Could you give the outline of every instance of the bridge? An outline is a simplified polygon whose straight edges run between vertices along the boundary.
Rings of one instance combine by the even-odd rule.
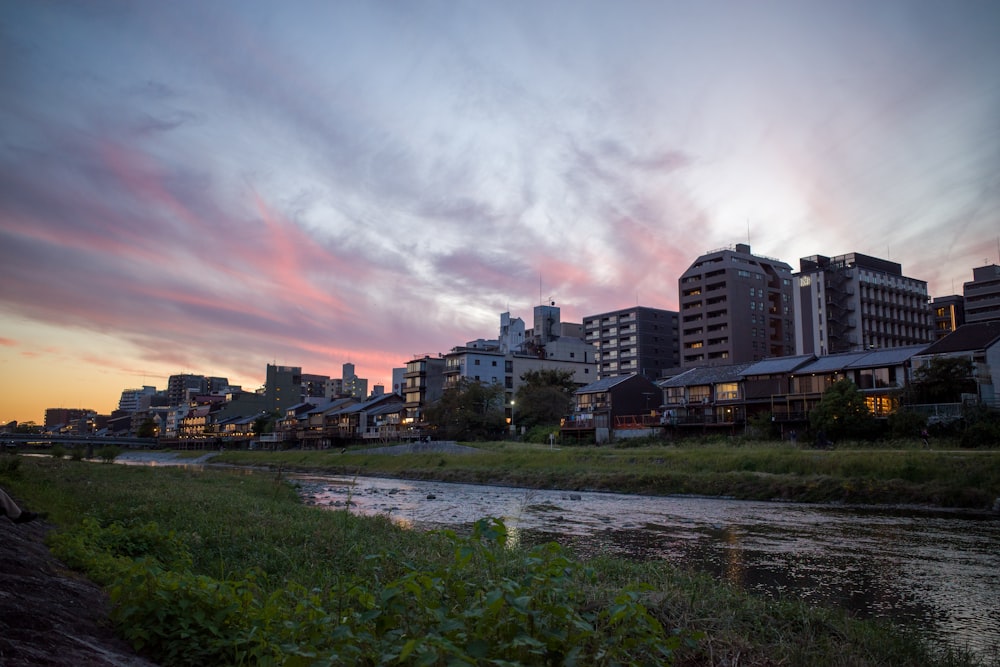
[[[49,447],[56,444],[67,446],[90,445],[100,447],[112,445],[127,448],[158,448],[157,438],[121,437],[74,435],[44,434],[4,433],[0,435],[0,442],[5,448],[20,447],[30,448],[41,447]]]

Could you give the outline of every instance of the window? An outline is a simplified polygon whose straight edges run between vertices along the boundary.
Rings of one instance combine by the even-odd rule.
[[[475,358],[474,365],[479,366],[480,364],[480,360]]]
[[[739,398],[739,387],[738,383],[721,383],[716,386],[716,394],[717,400],[735,400]]]

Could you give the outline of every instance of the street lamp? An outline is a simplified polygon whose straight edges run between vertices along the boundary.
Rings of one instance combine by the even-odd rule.
[[[515,401],[511,399],[510,404],[511,408],[510,431],[513,437],[516,433],[516,428],[514,420]]]

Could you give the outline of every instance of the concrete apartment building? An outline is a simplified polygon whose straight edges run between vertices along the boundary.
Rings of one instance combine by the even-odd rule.
[[[266,369],[265,392],[265,402],[266,410],[270,412],[277,411],[283,414],[289,408],[300,403],[302,399],[302,367],[282,366],[267,364]]]
[[[686,367],[736,363],[792,354],[795,348],[795,316],[791,265],[776,259],[752,254],[750,244],[737,244],[732,248],[715,250],[699,257],[679,278],[680,366]]]
[[[678,312],[640,306],[587,316],[583,320],[585,340],[596,348],[596,359],[598,366],[598,379],[623,375],[638,374],[655,381],[663,371],[680,365]]]
[[[942,297],[934,297],[931,304],[932,316],[932,323],[935,341],[941,339],[965,324],[965,314],[964,297],[956,294]]]
[[[965,322],[971,323],[1000,320],[1000,266],[996,264],[973,268],[973,281],[963,283],[963,291],[965,303]]]
[[[800,259],[800,271],[796,274],[797,284],[794,294],[794,306],[799,325],[796,332],[795,353],[824,355],[870,349],[890,348],[930,343],[933,339],[927,282],[903,276],[900,264],[858,253],[849,253],[834,257],[816,255]]]
[[[228,378],[207,376],[195,374],[177,374],[169,376],[167,386],[167,398],[170,405],[183,405],[188,403],[194,396],[228,391],[229,386]]]
[[[562,322],[560,308],[551,303],[534,307],[534,326],[528,330],[520,318],[512,318],[509,313],[501,313],[498,339],[479,339],[454,348],[450,352],[436,355],[419,355],[407,362],[403,385],[404,407],[404,427],[419,425],[425,408],[437,400],[448,387],[457,384],[464,378],[488,384],[498,384],[505,389],[508,418],[515,411],[511,403],[521,383],[521,376],[528,371],[550,369],[569,371],[579,387],[591,383],[597,376],[596,352],[593,346],[582,339],[583,324]]]

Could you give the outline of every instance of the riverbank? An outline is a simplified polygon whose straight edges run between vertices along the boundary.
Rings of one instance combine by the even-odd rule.
[[[458,453],[450,443],[447,449],[387,454],[373,447],[330,450],[246,451],[226,452],[212,458],[213,462],[284,470],[345,475],[371,475],[426,480],[579,491],[603,491],[647,495],[704,495],[750,500],[922,506],[997,512],[1000,498],[1000,450],[843,449],[829,450],[803,450],[776,443],[742,447],[714,446],[667,447],[661,446],[552,448],[545,446],[503,442],[466,444]]]
[[[539,638],[523,636],[528,613],[542,627],[582,633],[566,647],[614,647],[627,662],[670,648],[676,665],[968,665],[981,664],[886,625],[858,621],[846,614],[792,602],[766,602],[712,581],[656,564],[639,564],[603,558],[579,564],[554,545],[530,553],[507,547],[502,527],[486,525],[477,539],[402,530],[387,520],[306,507],[278,474],[235,474],[197,468],[102,465],[40,457],[23,460],[16,473],[1,481],[33,509],[47,511],[59,530],[53,544],[65,560],[114,591],[119,628],[159,663],[223,664],[288,654],[330,656],[341,650],[358,650],[354,664],[376,664],[381,657],[413,665],[424,651],[496,651],[520,664],[542,664],[541,654],[529,653]]]

